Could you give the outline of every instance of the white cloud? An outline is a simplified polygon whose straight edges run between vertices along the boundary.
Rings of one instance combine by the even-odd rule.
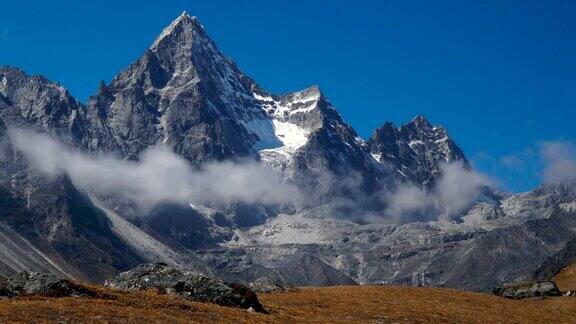
[[[236,202],[269,204],[294,201],[300,199],[300,193],[295,187],[283,183],[278,173],[255,162],[234,163],[230,162],[210,163],[205,165],[200,169],[194,169],[182,158],[165,148],[153,147],[142,153],[139,161],[127,161],[104,155],[92,155],[72,150],[46,135],[12,128],[9,133],[15,148],[28,159],[32,167],[45,176],[52,177],[67,175],[78,188],[95,193],[117,195],[134,202],[143,208],[149,208],[159,203],[170,202],[178,203],[227,202]]]
[[[576,182],[576,146],[574,143],[566,141],[544,141],[539,144],[540,157],[544,165],[543,174],[543,182],[546,184],[564,184]]]
[[[465,166],[462,162],[453,162],[441,166],[442,175],[432,190],[427,191],[412,185],[407,184],[400,187],[398,190],[387,195],[385,199],[388,206],[385,212],[386,215],[403,222],[402,220],[409,219],[415,214],[422,213],[426,213],[426,220],[436,220],[439,218],[449,219],[459,215],[477,199],[482,192],[483,188],[494,183],[486,176]]]
[[[472,169],[466,168],[462,162],[455,162],[453,163],[445,164],[441,167],[442,175],[434,189],[433,193],[444,207],[448,216],[456,215],[464,211],[481,193],[483,188],[494,183],[488,177]]]
[[[436,206],[436,201],[434,197],[422,189],[410,184],[406,184],[401,186],[395,191],[390,194],[386,197],[387,206],[386,214],[395,218],[422,211]]]

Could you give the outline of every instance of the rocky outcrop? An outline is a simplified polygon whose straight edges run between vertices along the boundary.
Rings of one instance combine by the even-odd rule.
[[[30,296],[57,297],[82,296],[88,296],[92,293],[87,289],[67,279],[61,278],[52,274],[29,271],[23,271],[5,280],[0,280],[0,297]]]
[[[200,274],[172,267],[162,263],[141,265],[118,275],[105,281],[105,286],[117,289],[132,290],[158,289],[165,292],[179,295],[187,299],[205,302],[210,302],[225,306],[236,307],[248,309],[250,308],[260,312],[265,312],[256,295],[251,289],[246,286],[239,284],[229,284],[217,279],[204,276]]]
[[[515,299],[519,299],[537,297],[551,297],[562,296],[562,292],[561,292],[553,281],[537,281],[539,282],[527,283],[517,283],[507,284],[498,287],[493,290],[493,294],[506,298]]]
[[[258,293],[268,293],[285,292],[290,290],[291,288],[285,285],[280,282],[273,280],[267,277],[262,277],[248,284],[249,288]]]

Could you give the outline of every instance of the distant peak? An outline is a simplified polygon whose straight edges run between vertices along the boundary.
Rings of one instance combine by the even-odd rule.
[[[191,16],[188,14],[186,10],[184,10],[176,20],[176,21],[181,20],[187,20],[194,21],[198,21],[198,18],[195,16]]]
[[[166,27],[156,39],[150,48],[156,48],[162,40],[168,36],[174,33],[180,25],[186,24],[190,24],[194,27],[191,28],[197,28],[203,30],[203,27],[195,16],[190,16],[187,11],[183,11],[179,16]]]
[[[314,95],[321,96],[322,94],[322,92],[320,88],[317,84],[313,84],[313,85],[304,90],[303,92],[309,93]]]
[[[379,130],[396,130],[396,127],[393,122],[389,121],[385,121],[381,126],[376,129]]]
[[[319,86],[315,84],[303,90],[289,94],[289,96],[296,98],[297,98],[308,100],[312,100],[310,99],[316,100],[320,99],[322,97],[322,93],[319,87]]]
[[[428,122],[427,118],[422,114],[419,114],[415,117],[414,117],[412,121],[417,122]]]
[[[415,118],[414,117],[410,123],[418,127],[431,127],[431,125],[427,118],[421,114],[418,114]]]

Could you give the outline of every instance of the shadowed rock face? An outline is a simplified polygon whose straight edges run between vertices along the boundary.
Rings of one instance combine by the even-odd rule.
[[[225,306],[245,308],[250,308],[263,313],[264,309],[260,303],[255,293],[247,287],[239,284],[228,284],[220,280],[204,276],[190,271],[186,271],[161,263],[140,265],[136,268],[126,272],[121,273],[117,276],[106,280],[105,285],[112,288],[127,290],[159,289],[166,292],[176,294],[188,299],[206,302],[210,302]]]
[[[572,264],[576,263],[576,238],[566,243],[564,248],[543,262],[539,269],[534,273],[534,279],[539,280],[545,280],[550,279],[557,275],[563,269]]]
[[[59,275],[100,280],[122,268],[127,269],[141,262],[140,258],[113,234],[105,217],[91,203],[84,193],[79,192],[65,176],[49,179],[42,177],[29,168],[25,159],[11,147],[6,127],[16,127],[43,131],[74,147],[81,148],[88,141],[84,108],[60,86],[39,76],[27,76],[20,70],[3,67],[0,71],[0,167],[0,222],[12,248],[4,250],[0,268],[0,273],[10,275],[23,270],[34,269],[53,272]],[[28,258],[19,258],[20,251],[26,251]]]

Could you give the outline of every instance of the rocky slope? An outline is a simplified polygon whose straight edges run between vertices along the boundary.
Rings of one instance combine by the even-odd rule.
[[[399,223],[386,219],[387,201],[383,197],[408,184],[430,194],[443,176],[443,164],[461,163],[467,171],[472,169],[465,156],[442,126],[434,126],[421,115],[400,128],[386,122],[364,143],[317,86],[280,96],[263,90],[219,50],[197,19],[184,13],[168,26],[144,54],[91,97],[85,108],[61,86],[13,68],[0,68],[0,246],[0,272],[6,275],[29,268],[97,281],[141,263],[159,261],[249,283],[263,276],[287,285],[392,284],[443,286],[485,291],[500,283],[529,278],[548,258],[559,254],[576,235],[574,221],[576,193],[573,186],[543,186],[525,194],[505,195],[486,187],[463,211],[448,220],[436,220],[432,210],[419,211],[434,221]],[[307,198],[294,204],[266,205],[212,202],[208,207],[191,204],[161,204],[139,215],[118,197],[100,196],[78,190],[68,177],[42,178],[10,144],[8,127],[25,128],[43,132],[76,149],[96,153],[104,152],[135,161],[141,152],[157,144],[167,147],[196,167],[213,161],[250,159],[280,171],[285,182],[297,185]]]
[[[392,165],[396,172],[396,176],[405,181],[409,181],[425,188],[431,188],[441,175],[440,167],[442,163],[461,161],[467,165],[468,162],[462,151],[449,136],[446,130],[440,126],[432,126],[424,116],[419,115],[409,123],[398,128],[388,122],[376,129],[367,143],[371,153],[378,162]]]

